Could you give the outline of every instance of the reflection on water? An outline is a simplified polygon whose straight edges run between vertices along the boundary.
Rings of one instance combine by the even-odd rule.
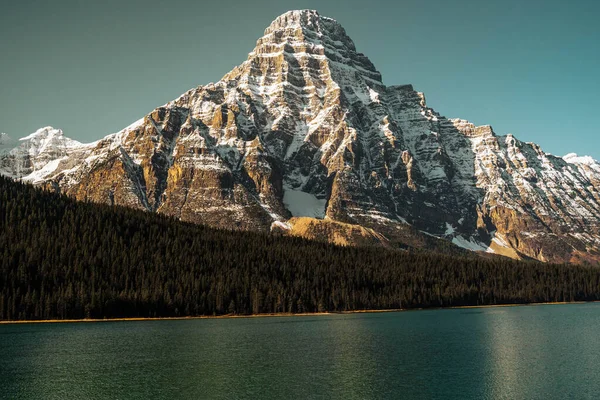
[[[457,310],[439,310],[393,313],[267,318],[172,321],[118,322],[79,324],[0,325],[0,399],[190,399],[273,398],[375,399],[390,398],[413,399],[596,399],[600,390],[600,304],[585,304]]]
[[[492,350],[487,360],[491,368],[490,378],[490,398],[523,399],[539,398],[544,399],[558,398],[597,399],[600,395],[600,342],[598,342],[598,328],[600,328],[600,306],[595,304],[577,306],[573,305],[563,306],[531,307],[515,312],[508,308],[504,314],[490,314],[488,320],[489,345]]]

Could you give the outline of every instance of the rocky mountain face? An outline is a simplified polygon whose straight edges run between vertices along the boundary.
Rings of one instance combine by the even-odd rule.
[[[342,244],[357,236],[391,246],[452,248],[447,242],[470,250],[556,262],[600,261],[600,164],[592,159],[570,155],[560,158],[544,153],[537,144],[521,142],[511,135],[498,136],[490,126],[476,126],[462,119],[447,119],[427,106],[424,95],[409,85],[385,86],[378,71],[365,55],[358,52],[340,23],[306,10],[284,13],[267,28],[246,60],[216,83],[194,88],[119,132],[87,145],[65,138],[61,131],[46,127],[22,140],[18,147],[0,156],[0,172],[57,190],[81,200],[118,204],[173,216],[185,220],[220,227],[261,231],[310,232],[310,237],[335,235]]]

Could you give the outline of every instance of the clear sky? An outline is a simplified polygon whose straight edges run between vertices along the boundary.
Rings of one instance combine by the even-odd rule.
[[[340,21],[361,52],[366,54],[381,72],[386,85],[410,83],[425,94],[429,105],[445,116],[468,119],[477,124],[491,124],[498,134],[514,133],[520,140],[537,142],[546,151],[559,155],[574,152],[600,158],[600,125],[597,121],[600,89],[599,67],[600,59],[600,1],[596,0],[396,0],[299,1],[287,0],[204,1],[194,0],[55,0],[20,0],[2,5],[0,17],[0,130],[17,139],[47,125],[62,129],[67,136],[83,141],[91,141],[117,131],[193,87],[215,81],[244,60],[271,21],[287,10],[309,8]]]

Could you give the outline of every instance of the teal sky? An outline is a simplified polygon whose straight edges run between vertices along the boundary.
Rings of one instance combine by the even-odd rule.
[[[514,133],[520,140],[537,142],[548,152],[559,155],[574,152],[600,158],[600,125],[596,120],[600,106],[600,80],[598,75],[600,59],[600,1],[508,0],[462,0],[274,1],[112,0],[62,0],[50,1],[20,0],[3,6],[0,15],[0,130],[17,139],[47,125],[63,129],[65,135],[81,141],[91,141],[119,130],[192,87],[216,81],[244,60],[271,21],[287,10],[310,8],[340,21],[361,52],[366,54],[381,72],[386,85],[410,83],[425,94],[429,105],[445,116],[468,119],[477,124],[491,124],[498,134]]]

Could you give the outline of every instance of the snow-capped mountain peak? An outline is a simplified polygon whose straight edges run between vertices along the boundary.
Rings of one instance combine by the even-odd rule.
[[[62,130],[48,126],[43,128],[42,128],[31,134],[20,139],[19,140],[20,143],[19,148],[26,149],[32,157],[41,153],[48,152],[53,152],[62,149],[81,146],[80,142],[71,139],[64,136]]]
[[[16,145],[16,141],[9,136],[8,134],[4,133],[0,133],[0,153],[3,152],[7,151],[11,149]]]
[[[65,158],[74,150],[82,146],[80,142],[71,139],[64,136],[62,130],[48,126],[40,129],[35,132],[22,138],[17,142],[12,142],[11,149],[7,149],[0,161],[0,173],[25,180],[37,182],[45,178],[57,168],[61,159]]]
[[[53,128],[52,126],[47,126],[41,128],[34,132],[24,137],[19,139],[20,141],[31,140],[36,140],[34,139],[42,140],[46,138],[50,138],[56,136],[63,136],[62,130]]]
[[[276,226],[286,226],[286,234],[311,231],[315,234],[348,235],[357,224],[393,246],[406,247],[458,246],[472,250],[547,261],[600,260],[600,170],[593,160],[569,155],[563,159],[547,154],[536,144],[519,141],[514,135],[498,135],[489,125],[477,126],[463,119],[448,119],[427,105],[424,94],[409,85],[385,86],[379,72],[366,56],[359,52],[340,24],[311,10],[295,10],[275,18],[244,62],[215,83],[193,88],[119,132],[87,145],[65,138],[60,130],[46,127],[24,139],[9,155],[0,157],[0,172],[50,186],[78,199],[124,205],[218,227],[267,231]]]
[[[563,157],[563,158],[566,162],[574,164],[584,164],[590,166],[599,164],[599,162],[593,158],[589,156],[579,156],[575,153],[570,153],[564,156]]]

